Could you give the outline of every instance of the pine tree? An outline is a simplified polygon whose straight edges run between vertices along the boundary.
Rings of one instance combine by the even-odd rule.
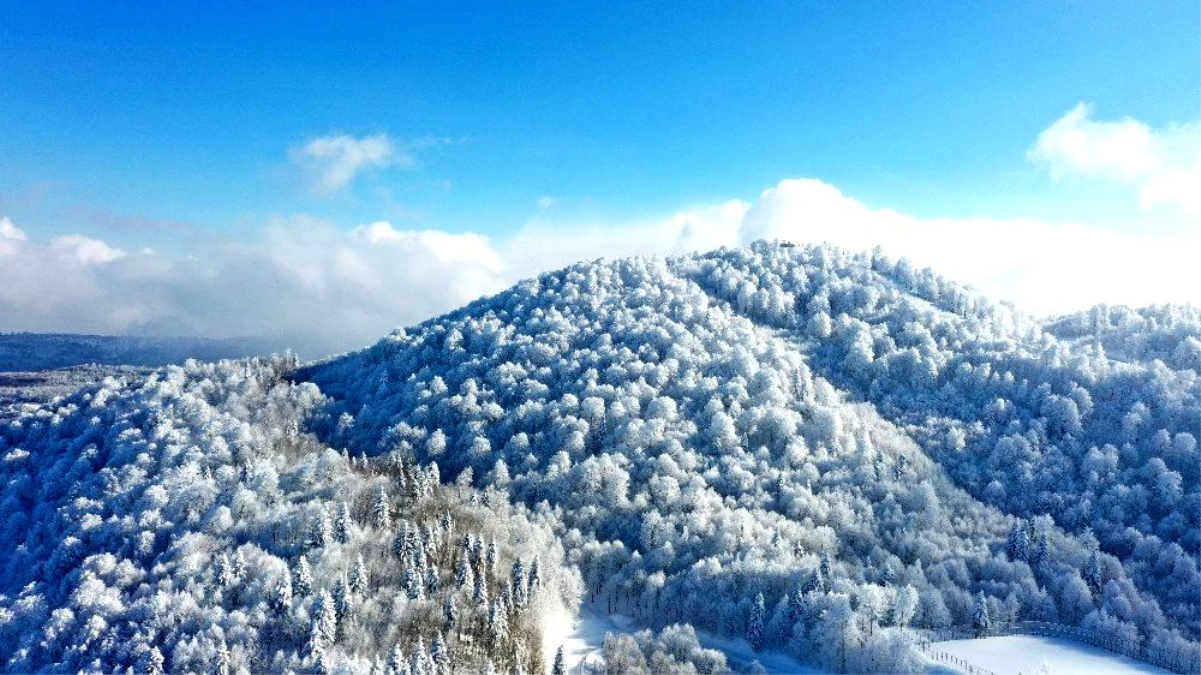
[[[327,508],[323,503],[313,524],[310,539],[311,546],[320,548],[327,546],[333,537],[333,525]]]
[[[390,501],[384,485],[380,484],[372,504],[372,522],[375,527],[384,530],[391,527]]]
[[[556,651],[552,667],[552,675],[566,675],[566,667],[563,647],[559,646]]]
[[[312,627],[310,632],[312,645],[325,648],[333,644],[337,636],[338,620],[334,601],[329,592],[323,589],[314,600],[311,612]]]
[[[493,538],[490,542],[487,549],[485,560],[485,570],[489,579],[495,579],[496,575],[497,553],[497,547],[496,540]]]
[[[270,605],[272,609],[276,614],[281,615],[287,612],[291,607],[293,596],[293,589],[292,574],[290,570],[285,567],[284,572],[274,588],[270,600]]]
[[[369,583],[369,575],[365,563],[361,554],[359,554],[355,563],[352,574],[350,578],[350,590],[356,596],[365,594],[367,592]]]
[[[991,629],[991,620],[989,615],[989,611],[985,595],[981,590],[976,596],[973,610],[972,623],[975,630],[978,636],[983,636],[988,634]]]
[[[418,636],[414,645],[410,658],[410,669],[411,675],[432,675],[427,667],[426,661],[427,661],[426,649],[422,637]]]
[[[424,582],[419,568],[414,564],[410,563],[405,570],[403,576],[403,584],[407,595],[410,600],[421,600],[424,596]]]
[[[747,638],[753,651],[758,652],[764,647],[765,634],[764,629],[766,611],[764,595],[759,592],[752,607],[747,630]]]
[[[405,553],[405,547],[408,531],[408,525],[405,521],[397,530],[392,541],[391,551],[393,555],[398,558],[402,558]]]
[[[439,675],[449,675],[450,669],[450,655],[446,643],[441,634],[436,634],[431,646],[430,655],[434,667],[434,671]]]
[[[350,614],[352,594],[349,585],[346,574],[343,573],[335,585],[333,596],[334,601],[335,615],[339,620],[337,623],[337,637],[343,637],[345,633],[346,624]]]
[[[302,554],[297,561],[295,592],[302,596],[307,596],[313,591],[313,582],[312,573],[306,556]]]
[[[464,589],[470,586],[474,587],[474,577],[467,554],[461,554],[456,563],[455,574],[455,584],[457,588]]]
[[[1028,558],[1030,563],[1037,563],[1042,561],[1050,551],[1050,540],[1049,531],[1045,523],[1040,523],[1033,526],[1033,538],[1030,545]]]
[[[215,571],[218,582],[223,588],[230,588],[236,583],[237,577],[235,576],[233,564],[230,558],[227,554],[223,553],[217,558]]]
[[[337,513],[333,523],[333,537],[337,542],[345,544],[349,542],[350,532],[350,525],[352,518],[349,506],[345,501],[339,502]]]
[[[1011,560],[1018,561],[1028,561],[1030,557],[1030,543],[1026,525],[1023,521],[1018,521],[1011,530],[1007,539],[1007,552]]]
[[[827,586],[826,585],[829,581],[831,577],[831,564],[828,554],[822,554],[819,568],[820,574],[818,578],[820,590],[826,590]]]
[[[789,631],[793,625],[803,617],[806,600],[804,588],[806,584],[798,584],[795,592],[789,596],[788,609],[788,615]]]
[[[440,582],[437,570],[433,565],[427,565],[425,568],[424,578],[425,588],[428,594],[434,594],[439,590]]]
[[[514,605],[518,608],[524,608],[526,604],[527,595],[527,588],[524,569],[521,559],[515,559],[511,569],[511,592],[513,597]]]
[[[390,652],[386,664],[387,672],[391,675],[398,675],[409,670],[407,657],[405,656],[404,651],[398,642]]]
[[[232,659],[230,651],[223,640],[218,647],[217,652],[217,657],[214,671],[216,675],[231,675],[232,671]]]
[[[539,556],[535,555],[530,565],[528,577],[528,588],[527,593],[528,599],[532,599],[541,587],[540,564]]]
[[[231,561],[231,570],[233,578],[233,582],[236,584],[245,578],[247,573],[247,563],[244,555],[241,549],[235,551]]]
[[[158,646],[151,646],[146,657],[144,669],[147,675],[163,675],[165,671],[165,660],[163,655]]]
[[[458,615],[453,598],[452,594],[447,594],[444,601],[443,614],[443,631],[452,634],[456,631],[458,624]]]
[[[1097,550],[1093,550],[1084,568],[1082,576],[1092,592],[1094,596],[1099,596],[1104,586],[1104,577],[1101,565],[1099,553]]]
[[[498,644],[504,639],[508,632],[506,613],[503,608],[500,602],[494,600],[489,606],[488,619],[487,625],[488,631],[488,640],[493,644]]]
[[[478,574],[474,576],[473,597],[473,601],[476,606],[482,607],[488,604],[489,597],[487,585],[483,574]]]

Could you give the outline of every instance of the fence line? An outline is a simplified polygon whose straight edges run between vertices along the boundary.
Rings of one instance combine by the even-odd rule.
[[[915,634],[918,649],[929,656],[937,653],[958,661],[963,660],[943,652],[937,652],[931,648],[932,643],[946,641],[1021,634],[1068,639],[1083,643],[1184,675],[1196,672],[1197,666],[1189,656],[1178,649],[1173,655],[1150,649],[1137,639],[1120,639],[1090,631],[1080,627],[1049,622],[1031,621],[1020,621],[981,632],[966,626],[955,626],[932,629],[909,629]],[[983,675],[996,675],[987,670],[967,664],[966,666],[936,658],[941,661],[963,668],[971,668],[967,672]]]

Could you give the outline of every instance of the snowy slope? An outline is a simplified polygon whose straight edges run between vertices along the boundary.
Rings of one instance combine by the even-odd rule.
[[[950,654],[976,667],[986,669],[997,675],[1038,675],[1043,672],[1049,675],[1169,675],[1169,671],[1088,645],[1060,638],[1024,635],[1013,635],[970,640],[958,640],[933,643],[929,649]]]

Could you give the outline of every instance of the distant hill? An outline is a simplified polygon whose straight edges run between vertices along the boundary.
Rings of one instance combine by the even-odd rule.
[[[190,358],[207,361],[270,354],[274,347],[267,341],[253,338],[224,338],[112,336],[94,335],[19,333],[0,333],[0,372],[35,371],[64,368],[86,364],[145,366],[153,367],[181,363]]]

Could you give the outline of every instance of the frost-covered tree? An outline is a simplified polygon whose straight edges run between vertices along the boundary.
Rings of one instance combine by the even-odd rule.
[[[978,592],[974,601],[972,615],[972,626],[978,636],[987,635],[992,629],[992,624],[987,601],[983,592]]]
[[[766,610],[764,597],[761,592],[756,597],[752,606],[747,628],[747,639],[752,649],[757,652],[762,650],[765,644],[765,633]]]

